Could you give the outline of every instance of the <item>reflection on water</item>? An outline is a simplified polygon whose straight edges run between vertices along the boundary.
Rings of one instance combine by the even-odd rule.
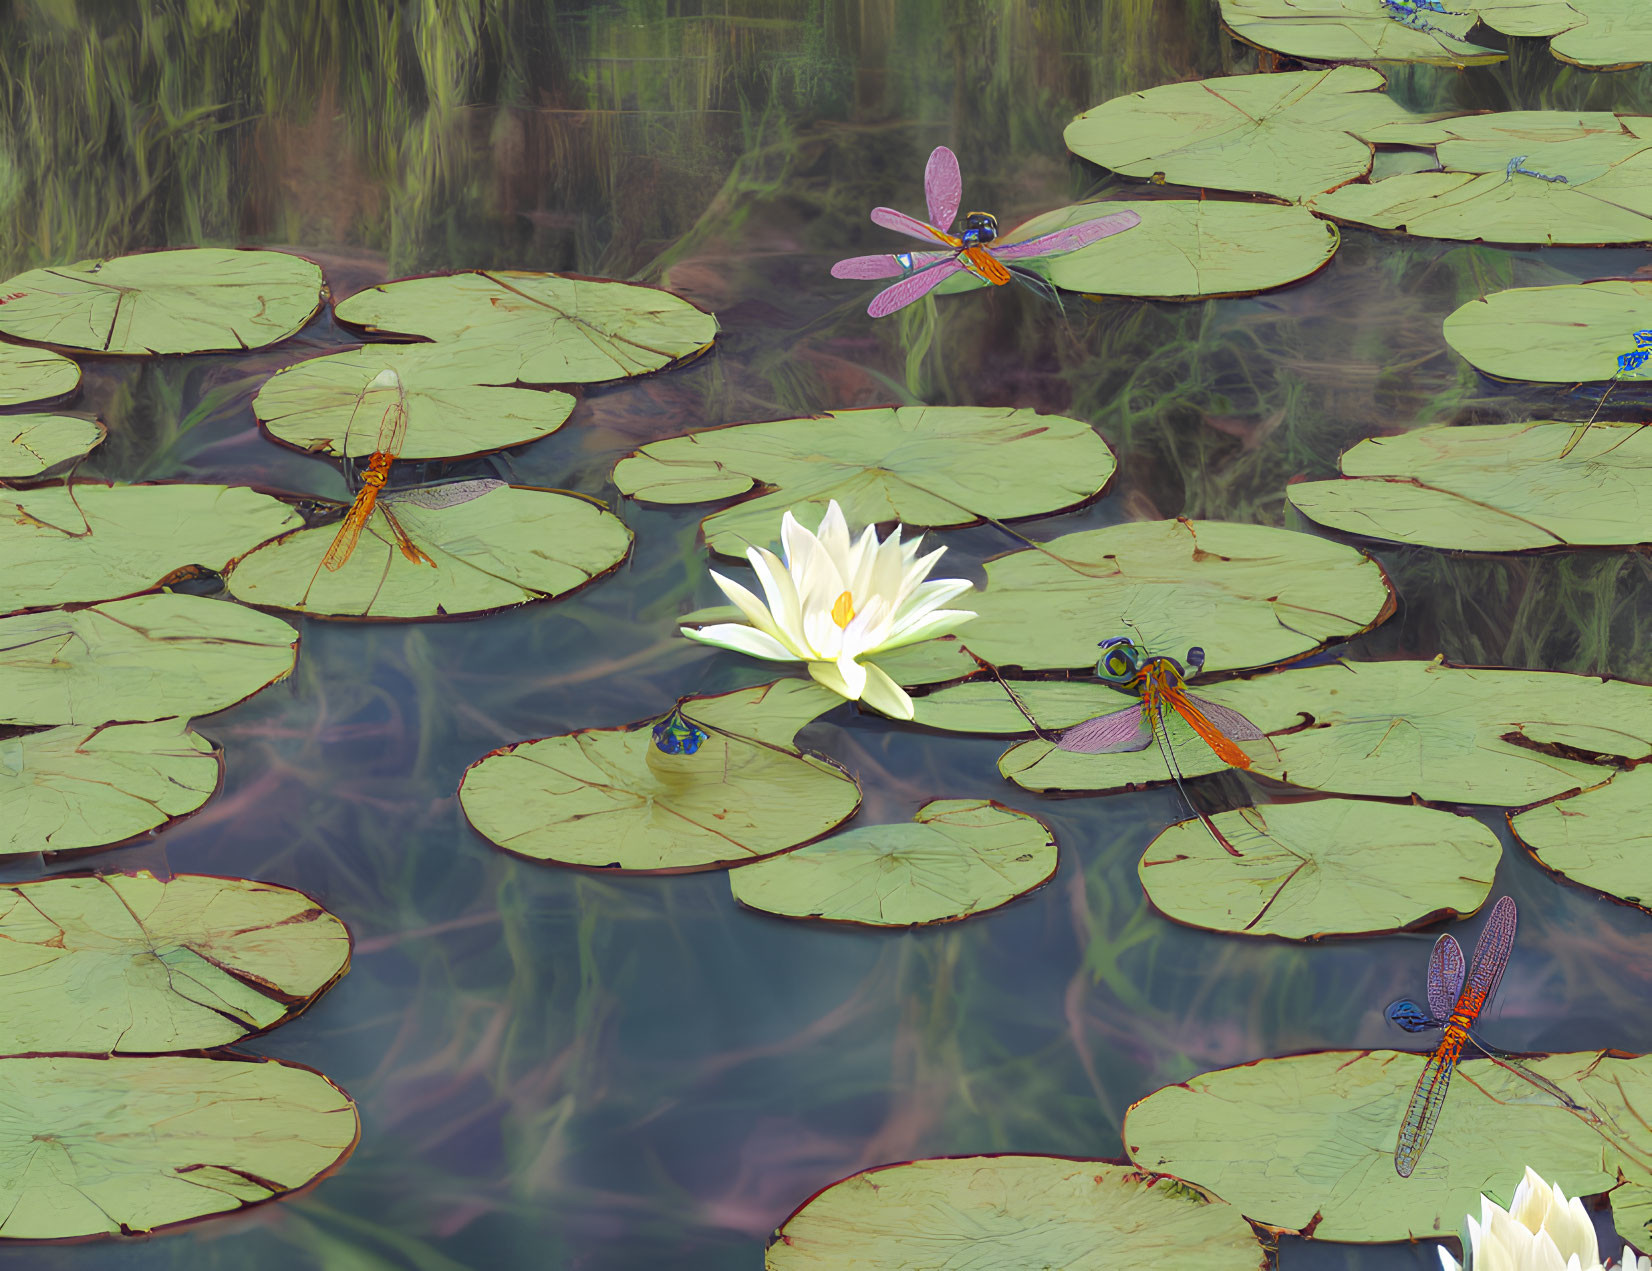
[[[294,247],[322,262],[336,297],[408,272],[482,266],[564,270],[661,282],[717,312],[724,332],[712,354],[668,376],[587,391],[565,430],[523,451],[454,470],[574,489],[613,500],[639,545],[619,575],[568,600],[473,622],[375,628],[308,622],[296,678],[202,725],[227,750],[228,786],[202,814],[107,864],[242,874],[306,888],[352,925],[354,969],[316,1008],[252,1048],[319,1067],[361,1102],[364,1142],[342,1173],[305,1198],[139,1245],[0,1250],[0,1265],[35,1268],[753,1268],[766,1232],[815,1189],[862,1166],[921,1155],[1009,1150],[1117,1157],[1125,1108],[1163,1083],[1272,1053],[1387,1043],[1380,1006],[1415,989],[1424,936],[1300,946],[1247,942],[1176,928],[1144,906],[1134,863],[1153,832],[1180,814],[1173,793],[1045,801],[1002,783],[997,741],[928,736],[839,709],[804,735],[862,777],[868,822],[905,819],[930,798],[990,795],[1046,818],[1063,844],[1062,871],[1045,890],[987,918],[910,935],[820,930],[735,909],[722,875],[622,880],[533,866],[494,851],[464,826],[452,794],[465,764],[507,741],[657,715],[678,695],[762,682],[761,668],[680,640],[674,617],[714,599],[692,513],[617,501],[606,472],[633,445],[702,425],[888,402],[1014,404],[1094,421],[1122,457],[1113,492],[1092,509],[1038,523],[1039,535],[1175,513],[1284,524],[1286,481],[1325,476],[1353,439],[1427,422],[1540,416],[1554,396],[1481,382],[1442,347],[1439,319],[1484,290],[1634,270],[1634,253],[1508,251],[1348,232],[1333,264],[1305,284],[1256,298],[1185,305],[1071,301],[1063,313],[1009,287],[870,323],[865,289],[827,277],[831,260],[890,246],[864,215],[877,202],[916,207],[924,157],[943,142],[964,156],[971,200],[1006,223],[1117,184],[1065,156],[1059,131],[1073,113],[1123,91],[1254,67],[1255,55],[1221,35],[1208,0],[768,0],[618,0],[590,9],[516,0],[335,4],[322,0],[151,0],[127,10],[35,0],[0,18],[0,249],[7,270],[154,245],[240,242]],[[1402,609],[1355,652],[1651,675],[1643,556],[1600,553],[1486,561],[1384,548]],[[322,317],[295,340],[251,355],[90,364],[82,403],[112,429],[87,476],[235,481],[337,497],[339,472],[259,437],[249,401],[271,371],[351,337]],[[1488,1033],[1510,1049],[1652,1048],[1644,916],[1554,881],[1512,849],[1497,882],[1520,901],[1523,931]],[[1415,107],[1647,108],[1647,72],[1584,76],[1537,49],[1471,73],[1399,69],[1395,92]],[[1429,1247],[1325,1248],[1285,1242],[1284,1267],[1433,1267]],[[948,567],[968,568],[1015,543],[987,527],[947,533]]]

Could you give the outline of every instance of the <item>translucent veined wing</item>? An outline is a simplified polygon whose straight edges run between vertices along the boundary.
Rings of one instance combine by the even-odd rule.
[[[1060,732],[1056,742],[1058,749],[1072,753],[1093,754],[1139,751],[1147,748],[1152,742],[1152,726],[1143,703],[1138,702],[1121,710],[1084,721]]]
[[[373,451],[393,457],[398,456],[404,443],[408,417],[404,403],[398,400],[387,407],[381,419],[378,437]]]
[[[1413,1092],[1398,1135],[1395,1152],[1395,1168],[1400,1177],[1409,1177],[1433,1133],[1445,1103],[1445,1097],[1462,1045],[1461,1038],[1449,1033],[1438,1049],[1428,1058]]]
[[[961,246],[961,240],[953,237],[934,226],[893,209],[878,206],[870,214],[871,220],[882,227],[931,243],[938,241],[952,247]]]
[[[1454,1009],[1462,988],[1466,969],[1462,950],[1455,938],[1449,934],[1442,934],[1436,942],[1430,956],[1427,980],[1427,996],[1431,1015],[1435,1021],[1446,1021]]]
[[[1504,896],[1497,901],[1477,941],[1468,975],[1467,985],[1456,1006],[1473,1021],[1498,988],[1511,951],[1516,929],[1517,915],[1515,903],[1511,897]]]
[[[1177,687],[1167,687],[1162,690],[1164,698],[1181,717],[1222,760],[1230,766],[1247,770],[1253,765],[1250,757],[1201,711],[1202,699],[1195,699]],[[1248,725],[1255,732],[1255,725]]]
[[[398,547],[404,557],[414,563],[427,565],[436,569],[436,563],[415,545],[392,511],[388,503],[381,502],[379,508],[391,528]]]
[[[323,558],[322,564],[330,571],[336,571],[345,564],[355,549],[362,530],[375,505],[374,488],[370,486],[361,491],[348,510],[333,540]]]
[[[949,148],[942,146],[935,149],[930,155],[925,172],[925,191],[929,217],[933,225],[943,230],[950,229],[957,216],[961,203],[961,172],[957,157]]]
[[[1123,211],[1006,246],[995,246],[990,249],[999,259],[1022,259],[1071,251],[1134,227],[1140,223],[1140,216],[1133,211]]]
[[[1183,696],[1198,707],[1207,719],[1231,739],[1242,741],[1256,741],[1265,740],[1266,735],[1260,728],[1239,712],[1223,705],[1184,691]]]
[[[496,479],[475,479],[450,482],[385,493],[380,499],[398,504],[408,504],[428,509],[441,509],[468,502],[506,486],[507,482]]]
[[[879,293],[868,306],[868,314],[875,318],[886,316],[916,301],[942,282],[965,268],[956,258],[950,257],[919,272],[909,275]]]
[[[831,268],[831,276],[842,279],[876,279],[896,277],[922,269],[955,255],[948,251],[934,251],[862,256],[838,261]]]

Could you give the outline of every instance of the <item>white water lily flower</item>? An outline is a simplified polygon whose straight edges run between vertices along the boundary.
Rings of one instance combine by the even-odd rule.
[[[1468,1267],[1475,1271],[1602,1271],[1594,1228],[1578,1198],[1568,1199],[1558,1186],[1549,1184],[1528,1166],[1507,1211],[1483,1196],[1480,1220],[1466,1219],[1464,1241]],[[1624,1271],[1648,1271],[1652,1264],[1625,1246],[1621,1265]],[[1440,1254],[1443,1271],[1463,1271],[1463,1267],[1442,1248]]]
[[[813,679],[849,700],[861,700],[891,717],[910,720],[915,716],[912,701],[900,687],[867,657],[945,634],[975,613],[941,607],[973,587],[967,579],[925,580],[946,548],[918,557],[921,538],[902,544],[900,526],[880,543],[872,526],[852,541],[840,506],[831,501],[816,534],[806,530],[788,510],[782,521],[783,561],[769,550],[748,547],[747,556],[764,590],[764,600],[734,581],[713,571],[713,579],[751,624],[725,623],[683,630],[690,638],[768,660],[803,661]]]

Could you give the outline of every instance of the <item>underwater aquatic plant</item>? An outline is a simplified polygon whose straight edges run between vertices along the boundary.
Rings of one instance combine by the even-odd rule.
[[[838,503],[831,500],[817,532],[809,532],[788,510],[783,516],[781,536],[784,560],[764,548],[749,547],[746,554],[764,589],[764,598],[713,570],[713,579],[750,622],[682,628],[693,639],[773,661],[804,661],[812,678],[848,700],[862,700],[887,715],[908,721],[915,715],[911,699],[884,671],[864,658],[942,635],[975,613],[941,607],[974,587],[967,579],[926,579],[946,548],[918,556],[921,538],[902,543],[900,525],[880,542],[870,525],[853,541]]]

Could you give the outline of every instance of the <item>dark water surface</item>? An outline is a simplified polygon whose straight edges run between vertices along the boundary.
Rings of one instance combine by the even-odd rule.
[[[1314,1048],[1393,1045],[1379,1008],[1419,983],[1433,932],[1311,946],[1237,940],[1173,926],[1144,903],[1134,868],[1152,834],[1182,815],[1172,793],[1043,800],[996,776],[1001,740],[934,737],[840,708],[804,734],[865,785],[862,824],[905,819],[929,798],[988,795],[1047,819],[1062,845],[1060,874],[1042,891],[984,919],[905,935],[825,930],[737,909],[724,875],[610,879],[509,859],[466,828],[453,794],[467,764],[509,741],[658,715],[677,695],[765,681],[764,667],[678,638],[676,615],[715,600],[693,508],[666,510],[619,499],[606,474],[636,444],[706,425],[892,402],[1031,406],[1092,421],[1121,457],[1109,497],[1036,533],[1181,514],[1285,525],[1285,483],[1327,475],[1356,438],[1437,422],[1580,416],[1590,401],[1483,381],[1443,348],[1440,319],[1487,290],[1636,270],[1642,253],[1505,250],[1349,232],[1330,267],[1306,283],[1255,298],[1188,304],[1069,301],[1066,313],[1008,287],[875,323],[863,314],[872,287],[828,278],[834,259],[892,245],[865,217],[878,202],[919,210],[924,156],[942,142],[961,154],[968,201],[1009,223],[1096,192],[1136,190],[1066,155],[1060,129],[1079,109],[1160,83],[1255,69],[1255,54],[1220,33],[1211,0],[883,0],[339,3],[17,1],[0,17],[0,248],[7,271],[132,249],[227,242],[289,247],[323,263],[335,297],[408,273],[475,266],[562,270],[659,282],[716,312],[723,329],[711,354],[670,374],[586,391],[570,424],[545,442],[456,468],[608,498],[638,539],[619,573],[570,599],[465,623],[370,626],[306,622],[295,678],[199,725],[227,753],[227,788],[196,818],[96,864],[243,875],[306,888],[347,921],[358,940],[351,973],[313,1009],[248,1048],[319,1068],[360,1102],[364,1139],[341,1173],[304,1197],[145,1242],[0,1250],[6,1268],[408,1268],[757,1269],[766,1233],[809,1193],[859,1167],[923,1155],[1013,1150],[1118,1157],[1124,1110],[1159,1086],[1237,1062]],[[1505,560],[1377,548],[1401,596],[1398,614],[1348,652],[1652,676],[1645,554],[1587,552]],[[239,482],[337,497],[337,468],[277,447],[255,430],[250,399],[271,371],[354,338],[322,316],[293,341],[245,356],[89,362],[81,401],[111,426],[85,476]],[[1496,883],[1521,904],[1520,938],[1486,1033],[1508,1049],[1652,1048],[1646,915],[1555,880],[1511,846]],[[1507,64],[1463,73],[1399,68],[1396,95],[1419,108],[1652,108],[1648,73],[1585,75],[1523,41]],[[1433,1248],[1286,1243],[1283,1268],[1434,1268]],[[1017,544],[984,527],[942,535],[954,575]],[[1242,798],[1237,775],[1211,797]]]

